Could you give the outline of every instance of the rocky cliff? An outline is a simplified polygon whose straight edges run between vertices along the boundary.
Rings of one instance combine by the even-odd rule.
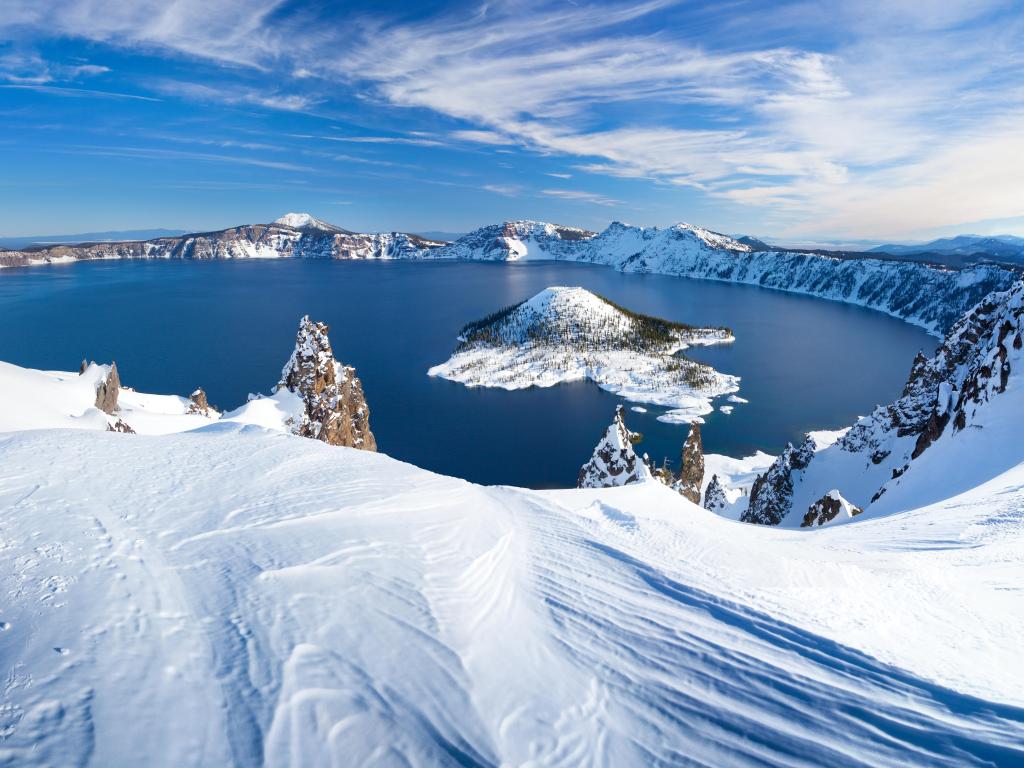
[[[369,411],[360,381],[352,367],[343,365],[334,358],[326,324],[312,321],[305,315],[300,322],[295,348],[281,375],[276,391],[286,390],[299,396],[304,406],[302,417],[292,424],[292,431],[298,435],[315,439],[334,445],[376,451],[376,442],[369,426]]]
[[[992,293],[954,324],[933,357],[916,356],[901,397],[893,403],[877,408],[829,445],[819,445],[809,437],[799,449],[788,446],[765,474],[756,479],[743,520],[763,524],[820,524],[834,519],[835,497],[866,513],[875,510],[894,510],[943,493],[954,494],[992,478],[1002,468],[1024,456],[1024,441],[1020,440],[1021,414],[1024,410],[1024,389],[1020,385],[1024,359],[1024,280],[1005,291]]]
[[[968,309],[992,291],[1007,289],[1021,274],[1017,271],[997,265],[976,265],[963,269],[875,257],[767,250],[685,222],[668,228],[638,227],[615,222],[600,234],[543,223],[517,221],[481,228],[448,245],[423,254],[430,257],[498,260],[549,259],[603,264],[625,272],[644,272],[749,284],[855,304],[886,312],[937,333],[944,332]]]
[[[640,436],[627,428],[624,421],[624,408],[620,405],[616,409],[613,421],[595,448],[592,458],[582,467],[579,474],[577,488],[598,488],[620,486],[649,479],[653,475],[644,460],[636,454],[633,443]]]

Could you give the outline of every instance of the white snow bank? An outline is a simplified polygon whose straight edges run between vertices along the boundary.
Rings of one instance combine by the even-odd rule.
[[[263,431],[215,429],[157,438],[63,430],[0,435],[0,579],[4,682],[0,760],[18,765],[369,764],[645,765],[650,764],[959,764],[1019,762],[1024,726],[1024,699],[1018,642],[1023,626],[1020,497],[1024,467],[965,497],[903,515],[807,534],[732,523],[702,510],[656,482],[598,491],[533,492],[482,487],[432,474],[382,456]]]

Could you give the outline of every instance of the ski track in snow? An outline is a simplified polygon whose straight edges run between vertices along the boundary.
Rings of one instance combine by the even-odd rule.
[[[1024,761],[1024,685],[1018,655],[1023,469],[966,497],[926,509],[811,534],[763,529],[717,518],[654,483],[600,491],[537,492],[474,486],[389,459],[247,427],[227,427],[159,438],[64,430],[0,435],[0,579],[4,683],[0,716],[0,764],[32,765],[580,765],[758,764],[1007,765]]]

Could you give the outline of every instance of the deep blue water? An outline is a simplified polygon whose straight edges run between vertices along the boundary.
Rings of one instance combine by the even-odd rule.
[[[743,378],[739,395],[750,400],[727,415],[715,411],[704,427],[705,450],[739,456],[761,449],[774,453],[809,429],[838,428],[899,394],[917,349],[933,350],[937,340],[901,321],[861,308],[747,286],[649,275],[624,275],[605,267],[543,262],[506,264],[282,260],[217,262],[97,262],[0,271],[0,359],[33,368],[75,370],[82,358],[117,361],[124,384],[149,392],[187,394],[200,385],[220,408],[236,408],[250,392],[269,392],[291,351],[298,319],[303,313],[329,323],[336,356],[357,368],[371,407],[371,424],[381,451],[426,468],[480,482],[542,487],[570,486],[608,423],[619,399],[588,382],[514,392],[468,388],[426,376],[427,368],[448,358],[461,325],[553,285],[581,285],[634,310],[696,324],[729,325],[738,339],[730,346],[691,350],[692,356]],[[629,426],[645,435],[642,447],[654,457],[676,460],[688,427],[656,422],[657,407],[644,414],[628,413]]]

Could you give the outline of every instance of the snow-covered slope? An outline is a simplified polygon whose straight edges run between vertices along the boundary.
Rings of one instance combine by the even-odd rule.
[[[660,418],[675,421],[691,421],[712,411],[712,398],[737,391],[739,380],[678,354],[688,346],[733,342],[730,330],[722,328],[699,328],[634,313],[582,288],[557,286],[548,288],[525,301],[463,327],[456,353],[444,363],[430,369],[427,373],[471,386],[485,386],[515,389],[588,379],[630,401],[664,405],[673,409]]]
[[[977,265],[964,270],[946,269],[921,263],[866,258],[840,258],[814,253],[754,250],[750,245],[697,226],[682,223],[665,229],[637,227],[615,222],[597,236],[558,235],[558,228],[537,222],[510,222],[476,231],[447,246],[429,252],[429,257],[504,260],[539,258],[604,264],[623,271],[654,273],[744,283],[861,305],[897,316],[934,332],[945,332],[957,318],[991,291],[1007,288],[1020,274],[996,265]]]
[[[1004,292],[992,294],[954,325],[932,358],[916,357],[902,397],[893,404],[879,407],[833,442],[825,444],[811,436],[798,448],[789,445],[752,490],[745,521],[767,524],[801,525],[812,506],[834,491],[864,512],[864,518],[892,513],[944,499],[977,486],[1024,460],[1024,442],[1021,438],[1024,387],[1024,280]],[[830,524],[852,519],[843,515]]]
[[[578,245],[593,238],[595,233],[578,228],[541,222],[522,220],[486,226],[467,234],[443,248],[430,253],[430,257],[481,260],[512,261],[530,259],[574,259],[579,250]]]
[[[443,244],[406,233],[353,233],[304,213],[290,213],[269,224],[246,225],[221,231],[160,238],[144,241],[101,243],[71,246],[61,245],[25,251],[0,251],[0,266],[16,266],[95,259],[149,259],[319,258],[324,259],[375,259],[420,258],[428,251]]]
[[[274,221],[273,224],[280,225],[296,229],[310,228],[334,232],[343,232],[349,234],[353,234],[348,231],[315,217],[308,213],[288,213]]]
[[[732,522],[706,512],[657,482],[597,491],[534,492],[474,486],[367,453],[249,427],[216,424],[196,432],[157,438],[63,429],[0,434],[0,654],[4,670],[0,708],[0,762],[13,765],[616,765],[1011,765],[1024,759],[1024,680],[1019,653],[1022,626],[1021,467],[964,497],[899,516],[804,535]]]

